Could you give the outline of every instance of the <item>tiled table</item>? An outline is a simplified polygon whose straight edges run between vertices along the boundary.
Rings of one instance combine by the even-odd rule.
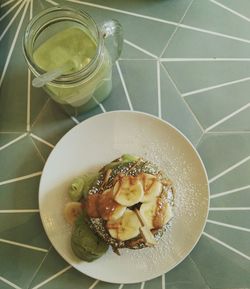
[[[5,0],[1,2],[0,35],[0,188],[0,289],[21,288],[65,288],[150,289],[207,289],[250,288],[250,84],[250,0],[137,0],[129,1],[95,0],[88,2],[73,0],[64,1],[40,0]],[[41,225],[38,208],[38,188],[40,176],[47,157],[59,139],[78,122],[98,113],[120,109],[144,111],[165,119],[181,130],[197,148],[205,164],[208,173],[211,190],[210,212],[205,230],[198,244],[188,257],[172,271],[158,278],[141,284],[121,285],[99,282],[80,273],[68,265],[52,248]],[[110,18],[116,18],[123,24],[125,32],[125,43],[121,58],[114,67],[114,86],[111,96],[95,109],[74,120],[69,117],[53,103],[43,91],[30,86],[31,76],[28,72],[22,53],[21,41],[25,26],[30,18],[43,8],[58,4],[57,2],[85,9],[99,21]]]

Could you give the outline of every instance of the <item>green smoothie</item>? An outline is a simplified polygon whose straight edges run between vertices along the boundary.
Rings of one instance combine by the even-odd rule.
[[[95,56],[97,52],[97,45],[93,38],[84,30],[78,26],[72,26],[61,31],[53,35],[44,42],[35,50],[33,55],[34,61],[39,67],[46,71],[50,71],[60,67],[64,67],[65,75],[79,71],[88,65]],[[105,47],[101,54],[99,63],[95,70],[86,78],[70,83],[56,84],[50,83],[44,88],[56,102],[74,108],[84,109],[97,101],[101,101],[108,96],[112,88],[111,75],[111,60]]]

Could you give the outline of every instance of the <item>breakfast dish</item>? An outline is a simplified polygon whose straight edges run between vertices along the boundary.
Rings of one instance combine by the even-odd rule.
[[[149,161],[135,156],[126,154],[106,165],[96,174],[88,175],[75,179],[72,184],[69,190],[69,196],[73,202],[67,203],[64,212],[66,220],[74,226],[71,242],[73,252],[80,258],[86,261],[92,261],[102,256],[110,245],[115,253],[120,254],[119,249],[121,248],[138,249],[155,246],[163,234],[166,228],[173,216],[174,194],[174,189],[171,180],[155,165]]]
[[[129,111],[112,111],[89,118],[73,128],[59,141],[51,153],[45,165],[40,182],[39,193],[39,209],[42,222],[48,237],[56,251],[73,267],[90,277],[107,282],[123,284],[142,282],[162,275],[177,266],[192,250],[201,236],[207,218],[209,203],[209,189],[206,171],[196,150],[183,134],[170,124],[153,116],[141,112]],[[159,239],[155,238],[156,245],[141,249],[117,248],[120,252],[120,256],[114,253],[110,244],[103,240],[91,225],[89,217],[85,218],[77,217],[82,222],[87,222],[87,226],[97,239],[94,248],[91,240],[88,244],[79,232],[85,231],[81,229],[75,235],[75,245],[79,243],[78,249],[84,248],[88,251],[93,262],[82,261],[72,249],[72,240],[78,224],[70,225],[65,220],[64,212],[66,203],[73,202],[80,203],[80,213],[84,215],[84,201],[90,190],[94,185],[94,181],[101,176],[100,164],[106,164],[127,152],[132,153],[158,165],[173,182],[176,194],[173,190],[172,219],[164,227],[164,232]],[[96,256],[100,256],[100,247],[104,252],[102,257],[97,259]],[[105,248],[99,245],[100,241],[105,242]],[[131,242],[133,239],[119,242]],[[89,189],[86,187],[91,182]],[[86,250],[81,250],[84,255]]]

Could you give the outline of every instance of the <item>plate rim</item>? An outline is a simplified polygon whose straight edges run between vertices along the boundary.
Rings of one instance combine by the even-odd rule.
[[[204,219],[204,223],[200,232],[196,240],[192,246],[183,257],[179,260],[166,271],[162,274],[165,274],[169,272],[181,263],[188,257],[195,247],[199,241],[204,231],[207,221],[209,212],[210,202],[210,189],[208,176],[207,171],[199,153],[188,137],[172,124],[165,120],[159,117],[146,112],[139,111],[135,110],[131,111],[132,110],[114,110],[109,112],[99,113],[84,120],[80,122],[73,127],[62,136],[56,144],[52,150],[44,165],[39,183],[38,194],[38,205],[40,218],[42,222],[43,227],[48,238],[51,244],[58,254],[69,264],[75,269],[83,274],[100,281],[107,282],[115,284],[121,284],[121,282],[111,281],[106,279],[100,278],[97,279],[95,275],[83,272],[73,264],[66,259],[58,250],[54,245],[51,239],[48,235],[46,231],[44,222],[43,218],[41,214],[41,185],[45,170],[48,165],[50,159],[58,144],[63,142],[64,138],[66,138],[72,131],[76,129],[83,124],[89,122],[93,121],[94,119],[101,118],[106,115],[109,114],[125,113],[137,115],[142,115],[155,120],[159,121],[165,125],[169,126],[182,136],[188,143],[191,147],[195,154],[197,156],[203,170],[205,176],[206,184],[207,200],[206,215]],[[139,281],[131,282],[132,281],[124,282],[123,280],[122,284],[134,284],[148,281],[161,276],[162,273]]]

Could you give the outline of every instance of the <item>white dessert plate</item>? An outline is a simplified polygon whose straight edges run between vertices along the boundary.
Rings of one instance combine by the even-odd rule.
[[[46,162],[41,179],[39,191],[39,205],[42,222],[49,239],[59,254],[70,264],[78,270],[87,275],[100,280],[113,283],[133,283],[145,281],[159,276],[175,267],[191,252],[201,235],[207,218],[209,202],[209,189],[207,175],[203,164],[196,150],[187,138],[178,130],[168,123],[153,116],[141,112],[115,111],[95,116],[81,123],[69,131],[57,144]],[[138,250],[120,249],[121,256],[116,255],[110,248],[104,256],[94,262],[88,263],[78,259],[72,252],[70,243],[71,229],[66,223],[63,214],[64,206],[68,200],[67,191],[69,186],[74,178],[86,172],[98,170],[105,164],[125,153],[141,156],[157,164],[173,181],[176,191],[174,214],[170,227],[165,233],[155,248],[147,248]]]

